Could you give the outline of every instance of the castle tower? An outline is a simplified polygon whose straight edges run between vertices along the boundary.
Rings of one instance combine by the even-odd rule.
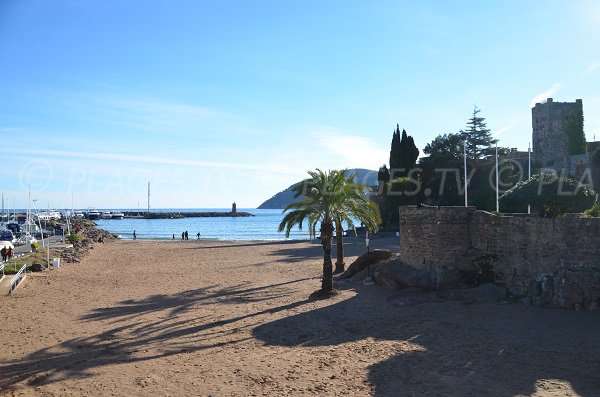
[[[554,168],[559,168],[567,163],[567,158],[569,155],[567,151],[567,136],[564,127],[565,118],[574,111],[582,111],[582,100],[578,99],[574,102],[554,102],[552,98],[548,98],[545,103],[536,103],[532,109],[533,145],[533,152],[535,160],[543,167],[550,166]]]

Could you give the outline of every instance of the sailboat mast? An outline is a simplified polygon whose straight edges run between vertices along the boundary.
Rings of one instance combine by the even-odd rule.
[[[148,198],[147,211],[149,214],[150,210],[150,182],[148,182]]]

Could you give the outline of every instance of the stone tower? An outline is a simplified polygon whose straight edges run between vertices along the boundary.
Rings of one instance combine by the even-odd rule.
[[[552,98],[548,98],[545,103],[536,103],[532,109],[533,145],[533,153],[536,161],[543,167],[561,168],[566,166],[569,154],[567,151],[567,136],[564,127],[564,122],[567,116],[573,111],[582,111],[582,100],[577,98],[575,102],[554,102]]]

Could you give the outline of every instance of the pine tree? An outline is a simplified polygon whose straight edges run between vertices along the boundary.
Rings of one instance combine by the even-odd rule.
[[[459,132],[466,144],[467,157],[470,159],[482,159],[495,153],[495,149],[493,145],[498,141],[492,137],[491,130],[486,127],[485,118],[478,116],[480,109],[475,106],[473,112],[472,116],[467,123],[467,128]]]

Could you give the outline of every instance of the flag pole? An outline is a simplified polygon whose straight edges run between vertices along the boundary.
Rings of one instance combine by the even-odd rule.
[[[463,145],[463,149],[464,167],[464,185],[465,195],[464,193],[465,199],[464,197],[465,203],[465,207],[469,206],[468,205],[468,188],[467,173],[467,169],[466,148],[466,141]]]
[[[528,179],[532,178],[531,177],[531,142],[529,143],[528,152]],[[532,205],[528,204],[528,214],[531,214],[531,206]]]
[[[498,162],[498,146],[496,141],[495,151],[496,161],[496,208],[496,212],[500,213],[499,202],[499,181]]]

